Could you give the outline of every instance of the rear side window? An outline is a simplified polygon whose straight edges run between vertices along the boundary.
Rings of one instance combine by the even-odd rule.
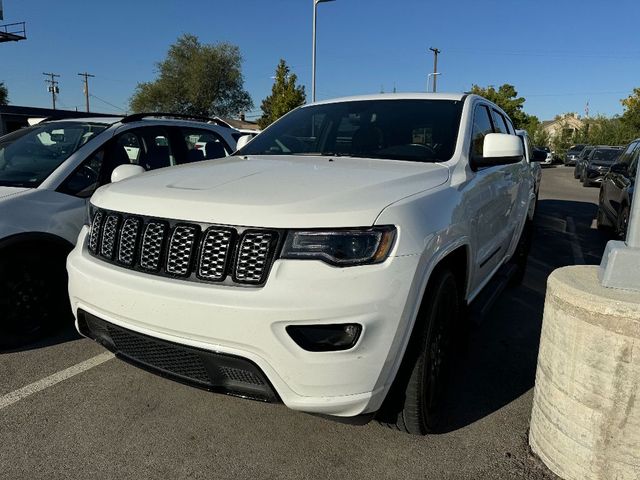
[[[178,158],[180,164],[213,159],[222,158],[230,154],[231,150],[218,133],[209,130],[190,128],[180,128],[180,136],[184,141],[186,149],[186,158]]]
[[[472,133],[472,157],[483,157],[483,145],[485,136],[490,133],[494,132],[493,126],[489,111],[487,107],[483,105],[479,105],[475,108]]]

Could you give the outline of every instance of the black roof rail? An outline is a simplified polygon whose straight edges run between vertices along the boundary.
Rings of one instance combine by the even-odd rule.
[[[191,120],[195,120],[209,122],[222,126],[228,126],[219,120],[219,119],[203,116],[188,114],[184,114],[164,112],[141,112],[139,113],[135,113],[124,117],[121,121],[121,123],[129,123],[141,120],[148,117],[156,117],[180,119]]]

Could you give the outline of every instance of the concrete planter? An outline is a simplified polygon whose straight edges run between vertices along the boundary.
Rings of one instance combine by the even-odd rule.
[[[533,450],[553,472],[567,480],[606,479],[640,479],[640,293],[602,288],[597,278],[598,266],[576,266],[559,269],[552,273],[548,281],[537,371],[529,441]]]

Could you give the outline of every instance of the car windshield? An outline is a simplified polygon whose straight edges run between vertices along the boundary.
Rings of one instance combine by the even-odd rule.
[[[612,164],[619,155],[622,150],[616,149],[597,149],[593,154],[591,160],[595,162],[608,163]]]
[[[0,138],[0,186],[37,187],[63,162],[81,146],[106,128],[106,124],[98,124],[78,122],[55,122],[42,124],[17,131]]]
[[[299,108],[284,117],[258,136],[239,151],[239,155],[316,155],[357,157],[424,162],[447,161],[453,156],[458,133],[463,102],[450,100],[408,100],[367,100],[322,104]]]
[[[590,153],[593,149],[591,148],[585,148],[580,154],[580,158],[582,159],[587,158]]]

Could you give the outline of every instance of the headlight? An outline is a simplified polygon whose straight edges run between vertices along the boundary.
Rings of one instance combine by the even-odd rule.
[[[327,230],[290,231],[285,241],[281,257],[287,259],[301,259],[320,260],[335,266],[341,267],[379,263],[385,261],[392,248],[396,234],[396,229],[392,226],[385,226],[365,229]]]

